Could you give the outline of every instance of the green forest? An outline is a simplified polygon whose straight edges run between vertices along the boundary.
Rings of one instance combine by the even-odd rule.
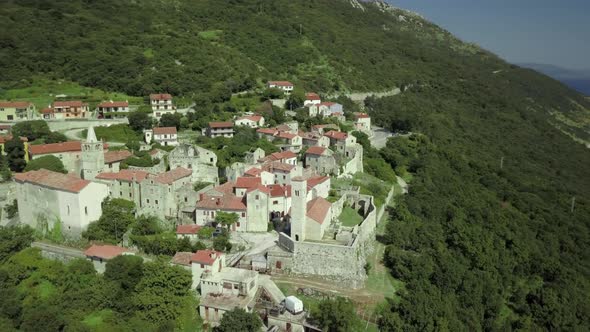
[[[581,142],[590,142],[590,101],[556,81],[531,70],[519,68],[474,45],[461,42],[447,32],[414,15],[397,9],[388,14],[365,2],[362,12],[345,0],[275,1],[253,0],[148,0],[136,1],[76,0],[7,0],[0,5],[0,91],[27,87],[40,78],[72,81],[85,86],[142,97],[154,92],[168,92],[196,102],[198,110],[230,93],[258,88],[267,80],[288,79],[305,90],[323,93],[355,91],[385,91],[399,86],[404,92],[397,96],[366,99],[365,106],[375,124],[407,135],[391,139],[379,154],[398,174],[411,173],[410,189],[391,212],[385,235],[377,239],[387,245],[383,260],[393,277],[403,282],[403,288],[389,298],[379,317],[381,331],[587,331],[590,327],[590,152]],[[113,303],[112,294],[98,294],[101,287],[87,287],[78,280],[68,280],[75,272],[96,285],[115,283],[114,290],[121,291],[121,282],[92,274],[83,264],[48,266],[34,250],[15,247],[0,258],[0,282],[11,303],[0,310],[0,326],[34,327],[38,315],[53,316],[56,298],[70,307],[68,288],[93,297],[78,306],[63,308],[57,330],[82,319],[104,319],[130,328],[148,313],[139,313],[144,290],[155,272],[148,262],[134,288],[126,292],[124,304]],[[184,292],[178,288],[177,320],[152,322],[150,327],[189,326],[192,318],[183,316]],[[244,153],[236,145],[222,159],[230,161]]]

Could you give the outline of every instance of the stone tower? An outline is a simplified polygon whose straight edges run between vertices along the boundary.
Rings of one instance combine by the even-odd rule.
[[[291,180],[292,192],[291,219],[291,239],[297,242],[301,242],[305,240],[307,212],[307,181],[302,177],[296,177]]]
[[[97,140],[93,127],[91,126],[88,130],[86,141],[81,143],[82,151],[82,178],[89,180],[93,180],[99,173],[103,171],[104,165],[104,158],[103,143]]]

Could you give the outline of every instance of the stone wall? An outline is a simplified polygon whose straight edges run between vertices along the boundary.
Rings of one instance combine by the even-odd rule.
[[[157,174],[161,173],[166,172],[166,165],[164,159],[161,159],[159,164],[155,165],[151,167],[141,167],[128,165],[128,169],[138,171],[144,171],[153,174]]]

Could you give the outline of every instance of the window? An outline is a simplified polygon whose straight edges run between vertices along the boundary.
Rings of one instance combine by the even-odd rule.
[[[200,268],[203,269],[204,268],[204,264],[200,264]]]
[[[158,200],[155,200],[155,204],[158,205]]]
[[[184,197],[184,202],[188,202],[188,198],[186,197]]]
[[[150,202],[148,198],[146,201],[146,203],[149,203]]]
[[[124,196],[122,194],[122,191],[120,191],[120,196]]]
[[[88,216],[88,208],[86,205],[84,209],[85,209],[85,215]]]
[[[70,213],[70,205],[67,205],[67,214],[69,217]]]
[[[132,196],[132,194],[130,192],[129,195],[130,199]]]
[[[257,200],[259,200],[259,195],[256,195],[255,198]]]
[[[278,200],[274,200],[273,203],[273,205],[278,205]]]
[[[213,162],[213,158],[210,158],[210,162]]]
[[[236,225],[238,227],[240,227],[240,222],[237,222]]]
[[[7,120],[13,120],[13,115],[7,115]]]
[[[245,211],[244,213],[243,211],[241,214],[242,217],[245,217],[246,215]]]

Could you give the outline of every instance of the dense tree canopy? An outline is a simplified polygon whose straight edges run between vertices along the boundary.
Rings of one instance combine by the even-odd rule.
[[[43,156],[30,161],[26,166],[24,170],[26,172],[35,170],[44,169],[65,174],[67,171],[64,166],[61,160],[55,156],[51,155],[46,155],[48,156]]]

